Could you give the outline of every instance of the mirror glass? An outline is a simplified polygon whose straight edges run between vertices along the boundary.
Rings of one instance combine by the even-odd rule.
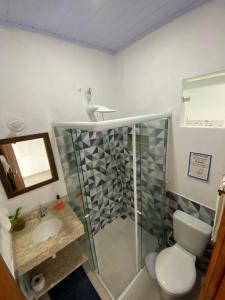
[[[41,186],[54,180],[57,175],[52,152],[50,143],[48,136],[41,137],[34,136],[27,140],[27,135],[23,141],[21,136],[18,141],[17,138],[0,141],[0,165],[1,177],[5,190],[7,187],[7,193],[13,194],[29,190],[33,187]]]
[[[183,101],[185,108],[185,125],[194,126],[200,126],[223,127],[224,125],[225,117],[224,113],[225,107],[225,72],[216,72],[183,80]]]

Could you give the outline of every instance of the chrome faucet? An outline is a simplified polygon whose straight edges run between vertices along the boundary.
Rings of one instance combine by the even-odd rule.
[[[44,218],[42,217],[46,216],[47,212],[47,208],[44,206],[40,205],[39,210],[39,214],[40,218]]]

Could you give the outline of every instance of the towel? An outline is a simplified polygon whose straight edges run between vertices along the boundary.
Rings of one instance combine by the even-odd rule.
[[[214,219],[214,223],[212,231],[212,235],[211,239],[213,243],[215,243],[217,238],[217,236],[219,229],[223,214],[224,208],[224,195],[222,192],[222,194],[217,196],[217,201],[215,215]]]
[[[0,252],[9,269],[13,276],[14,276],[14,268],[13,257],[12,242],[11,233],[9,232],[11,227],[11,225],[10,221],[8,217],[8,210],[0,205]]]
[[[214,224],[213,226],[211,239],[213,243],[215,243],[217,238],[218,233],[224,210],[224,208],[225,202],[224,204],[225,198],[225,175],[224,175],[220,185],[217,197],[216,208],[214,220]]]
[[[3,156],[5,155],[0,155],[0,161],[2,164],[5,174],[8,174],[10,170],[10,166],[7,161],[5,157]]]
[[[7,231],[9,231],[11,229],[11,225],[10,221],[8,217],[9,216],[8,211],[7,209],[0,206],[0,227]]]

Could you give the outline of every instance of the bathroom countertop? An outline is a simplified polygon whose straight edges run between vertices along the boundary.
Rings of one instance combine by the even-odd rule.
[[[47,259],[84,234],[84,229],[83,225],[72,209],[67,202],[63,210],[58,210],[54,209],[52,204],[44,205],[48,207],[48,211],[47,215],[40,220],[38,217],[38,210],[33,211],[24,216],[26,221],[26,225],[24,229],[20,231],[12,233],[12,237],[14,257],[15,267],[16,269],[21,275],[27,272]],[[42,222],[52,218],[59,218],[62,222],[62,226],[58,234],[52,237],[46,241],[35,243],[32,240],[32,233],[36,226]]]

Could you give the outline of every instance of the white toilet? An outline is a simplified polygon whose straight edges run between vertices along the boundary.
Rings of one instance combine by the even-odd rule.
[[[211,226],[198,219],[195,218],[190,215],[178,210],[173,215],[173,224],[174,238],[177,243],[173,246],[162,250],[158,255],[156,259],[155,270],[158,283],[162,290],[165,299],[171,299],[185,295],[193,288],[196,280],[196,271],[195,264],[196,256],[201,256],[205,249],[209,240],[212,228]]]

